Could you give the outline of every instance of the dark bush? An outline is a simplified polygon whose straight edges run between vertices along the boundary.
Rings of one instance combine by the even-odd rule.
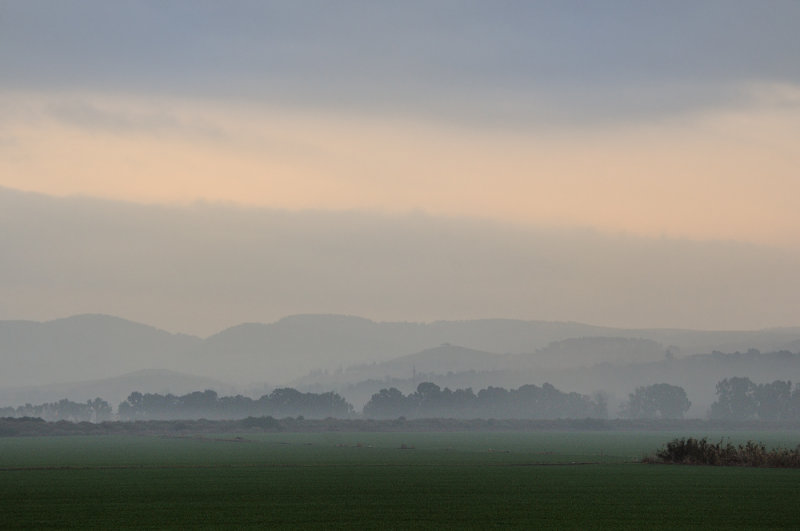
[[[280,429],[281,424],[280,421],[270,416],[254,417],[250,416],[242,420],[241,423],[245,428],[257,428],[274,430],[275,429]]]
[[[661,449],[657,451],[655,457],[646,458],[644,462],[658,462],[662,463],[700,465],[800,468],[800,446],[794,449],[776,448],[769,451],[763,443],[751,441],[737,446],[721,441],[715,444],[708,442],[707,438],[698,439],[692,438],[680,438],[669,442]]]

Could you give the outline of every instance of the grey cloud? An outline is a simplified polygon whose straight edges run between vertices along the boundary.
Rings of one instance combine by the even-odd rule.
[[[6,73],[1,86],[87,88],[260,99],[283,103],[398,110],[461,119],[534,122],[624,119],[722,104],[739,97],[736,86],[757,81],[800,83],[800,41],[796,29],[800,6],[797,2],[714,1],[651,3],[627,1],[605,2],[353,2],[136,2],[111,4],[92,0],[81,2],[7,2],[0,6],[0,63]],[[672,93],[656,87],[678,88]]]
[[[50,104],[47,109],[49,115],[65,124],[104,130],[108,132],[121,131],[136,131],[141,130],[149,132],[178,127],[180,122],[165,114],[144,114],[132,115],[117,111],[107,111],[84,101],[63,101]]]
[[[151,135],[155,134],[176,133],[221,141],[227,139],[227,134],[221,128],[209,123],[200,123],[179,118],[166,109],[155,109],[151,111],[125,111],[117,109],[106,109],[84,98],[73,98],[61,100],[47,104],[44,112],[50,117],[61,123],[78,128],[94,130],[104,133],[141,133]]]
[[[0,192],[0,246],[0,284],[5,295],[0,303],[0,318],[41,320],[79,313],[109,313],[177,331],[207,335],[233,324],[250,321],[268,322],[293,313],[346,313],[382,320],[425,320],[488,317],[581,321],[596,324],[634,327],[747,328],[794,324],[786,321],[800,313],[800,289],[795,281],[800,257],[782,251],[731,242],[701,242],[602,235],[589,230],[524,228],[467,219],[446,219],[417,214],[390,216],[353,212],[292,212],[202,204],[186,207],[145,206],[78,198],[59,199],[5,190]]]

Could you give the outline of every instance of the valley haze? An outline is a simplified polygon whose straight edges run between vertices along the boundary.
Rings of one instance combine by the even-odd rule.
[[[744,242],[646,237],[581,228],[530,226],[488,219],[438,216],[421,212],[391,214],[366,211],[286,210],[206,202],[189,204],[142,204],[85,197],[59,197],[0,188],[0,291],[0,319],[49,320],[85,312],[118,315],[175,332],[206,336],[243,322],[271,322],[292,314],[318,313],[365,315],[377,320],[424,322],[509,317],[526,320],[576,321],[623,328],[753,329],[797,325],[795,316],[800,315],[800,256],[793,249]]]
[[[551,383],[564,390],[588,394],[602,392],[615,406],[637,387],[662,382],[685,386],[695,406],[690,413],[702,417],[713,400],[717,380],[744,375],[762,383],[782,378],[800,381],[800,364],[794,353],[800,352],[800,327],[749,331],[707,331],[672,329],[620,329],[575,323],[492,319],[430,322],[378,322],[346,315],[293,315],[269,324],[253,323],[237,325],[205,338],[166,332],[157,328],[106,315],[88,314],[46,322],[0,321],[0,361],[4,369],[0,381],[0,402],[6,406],[70,399],[84,401],[99,395],[118,404],[132,391],[178,394],[212,388],[219,393],[258,396],[282,386],[317,392],[336,391],[359,408],[382,388],[395,387],[411,393],[421,381],[429,381],[455,389]]]

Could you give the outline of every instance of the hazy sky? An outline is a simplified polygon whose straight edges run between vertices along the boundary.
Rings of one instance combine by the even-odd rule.
[[[426,297],[393,306],[386,299],[404,300],[410,289],[440,282],[430,271],[448,271],[445,261],[397,272],[406,278],[377,305],[366,283],[357,298],[338,291],[336,275],[314,277],[316,290],[300,290],[270,304],[230,300],[228,309],[196,316],[205,332],[242,315],[258,321],[297,311],[344,311],[377,318],[437,318],[490,316],[590,320],[599,324],[736,327],[797,324],[798,294],[770,276],[792,282],[786,272],[800,248],[800,148],[800,1],[512,1],[336,2],[72,1],[0,0],[0,186],[50,195],[95,197],[110,210],[146,205],[169,205],[175,238],[179,239],[180,215],[201,199],[231,216],[258,206],[266,217],[314,210],[302,219],[346,248],[350,233],[332,231],[324,215],[352,215],[409,238],[408,218],[433,224],[458,222],[461,236],[489,225],[496,238],[531,242],[517,235],[589,230],[600,240],[629,237],[685,245],[741,245],[729,258],[747,256],[746,248],[782,258],[755,268],[741,264],[729,279],[758,300],[776,305],[767,312],[756,305],[704,320],[686,307],[724,309],[725,296],[686,292],[659,313],[640,300],[606,313],[591,298],[594,272],[577,282],[553,281],[546,303],[514,299],[512,287],[534,282],[520,269],[502,287],[491,277],[498,269],[475,267],[469,282],[451,278],[436,311]],[[0,318],[44,318],[81,311],[114,311],[124,317],[144,316],[151,299],[119,288],[117,306],[76,288],[68,276],[14,282],[4,275],[20,302],[3,306]],[[208,228],[206,234],[186,233],[182,237],[222,246],[230,234]],[[49,260],[91,270],[68,246]],[[184,299],[158,296],[165,314],[196,306]],[[304,240],[312,246],[307,255],[322,263],[331,258],[329,244]],[[495,250],[498,262],[513,264],[523,251],[509,244]],[[224,294],[226,282],[210,269],[196,280]],[[590,261],[611,249],[592,244],[574,259]],[[389,251],[369,238],[353,256]],[[22,250],[16,262],[34,264],[42,257]],[[188,328],[190,319],[161,322],[161,316],[152,324]],[[76,202],[67,209],[71,216],[92,218]],[[10,225],[22,223],[6,214],[2,230],[11,241]],[[119,264],[109,263],[121,285],[126,285]],[[31,245],[48,248],[47,230]],[[633,274],[631,265],[619,260],[620,275]],[[457,302],[471,290],[469,312]],[[667,286],[682,276],[666,268]],[[41,300],[52,287],[53,302],[44,309]]]

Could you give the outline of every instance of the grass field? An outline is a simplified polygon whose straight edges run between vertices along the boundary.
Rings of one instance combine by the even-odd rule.
[[[796,500],[800,498],[800,470],[789,470],[645,465],[634,462],[677,435],[697,435],[719,440],[720,433],[686,434],[622,432],[536,432],[532,433],[346,433],[274,434],[193,438],[126,437],[52,437],[0,439],[0,528],[44,527],[163,528],[227,527],[318,528],[489,528],[493,527],[614,528],[789,528],[797,526]],[[760,440],[769,445],[796,446],[798,433],[738,433],[731,441]]]

